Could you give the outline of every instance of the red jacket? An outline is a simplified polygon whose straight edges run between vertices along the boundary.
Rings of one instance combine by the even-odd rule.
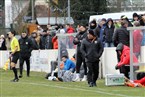
[[[58,49],[58,41],[57,37],[53,37],[52,40],[53,45],[53,49]]]
[[[134,42],[133,49],[134,54],[135,53],[139,53],[141,48],[141,44],[143,37],[142,31],[140,30],[134,30],[133,35],[133,44]]]
[[[123,48],[123,49],[122,53],[120,57],[120,62],[117,64],[119,68],[120,67],[123,65],[130,65],[130,48],[129,47],[124,45]],[[133,62],[136,63],[138,62],[138,60],[134,54],[133,56]]]
[[[70,27],[67,29],[67,33],[74,33],[74,28]]]

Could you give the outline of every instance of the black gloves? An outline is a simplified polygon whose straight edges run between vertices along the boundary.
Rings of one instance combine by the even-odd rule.
[[[119,69],[117,64],[115,67],[116,70]]]

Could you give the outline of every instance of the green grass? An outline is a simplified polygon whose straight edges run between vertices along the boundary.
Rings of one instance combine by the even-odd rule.
[[[55,82],[44,79],[45,75],[45,73],[35,72],[31,72],[31,76],[29,77],[25,77],[26,73],[24,71],[24,75],[23,78],[20,79],[19,82],[15,83],[14,82],[10,82],[11,79],[13,79],[13,72],[9,70],[8,71],[4,71],[0,69],[0,97],[145,97],[145,89],[143,88],[134,88],[123,86],[115,86],[109,87],[105,86],[104,81],[105,80],[98,80],[97,83],[98,87],[88,87],[87,82]]]

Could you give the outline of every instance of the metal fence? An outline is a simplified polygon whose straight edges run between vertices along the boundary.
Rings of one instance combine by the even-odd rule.
[[[130,79],[132,80],[136,79],[136,76],[134,76],[138,73],[145,72],[145,43],[144,45],[145,41],[145,27],[143,26],[141,27],[130,27],[126,28],[130,31]],[[134,62],[134,58],[132,57],[135,55],[137,57],[139,62],[137,63]],[[141,37],[137,36],[140,34]],[[134,38],[139,38],[137,39]],[[136,32],[137,30],[137,34]],[[140,68],[137,68],[138,67]]]

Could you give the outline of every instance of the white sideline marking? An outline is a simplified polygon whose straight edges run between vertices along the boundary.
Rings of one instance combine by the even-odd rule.
[[[20,82],[23,84],[27,84],[41,86],[46,86],[58,88],[64,89],[77,90],[84,91],[97,93],[109,95],[114,96],[115,96],[119,97],[117,96],[122,97],[143,97],[141,96],[130,96],[121,94],[117,94],[109,93],[105,91],[106,92],[95,90],[97,91],[84,89],[76,88],[72,88],[60,86],[58,86],[54,85],[56,86],[52,85],[43,84],[35,83],[30,83]],[[101,90],[103,90],[102,88]]]

